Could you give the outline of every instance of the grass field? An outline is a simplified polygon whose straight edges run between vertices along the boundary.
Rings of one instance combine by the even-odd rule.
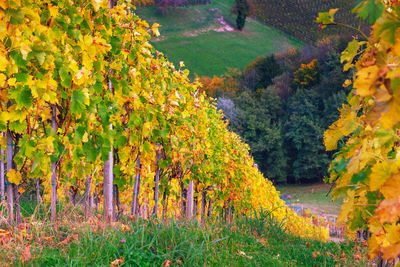
[[[321,215],[336,215],[339,213],[341,204],[342,203],[340,199],[333,201],[331,195],[327,195],[330,189],[331,185],[327,184],[314,184],[312,185],[293,185],[277,186],[277,188],[281,193],[283,195],[289,195],[292,197],[289,201],[294,205],[299,206],[310,209],[314,214]]]
[[[238,217],[233,224],[215,221],[203,225],[193,221],[186,221],[161,223],[155,220],[146,221],[124,218],[110,227],[105,225],[95,217],[85,221],[78,206],[74,208],[60,207],[59,214],[66,215],[54,225],[46,221],[37,221],[31,218],[14,230],[9,228],[4,231],[11,231],[12,240],[0,238],[0,266],[111,266],[160,266],[337,266],[369,266],[365,256],[365,247],[350,241],[338,243],[303,239],[286,232],[283,224],[276,223],[268,217]],[[26,213],[32,213],[32,203],[22,203]],[[46,208],[38,213],[45,213]]]
[[[303,44],[299,41],[280,31],[248,18],[243,32],[235,31],[229,25],[235,25],[235,19],[230,13],[230,9],[233,4],[234,0],[218,0],[207,6],[197,6],[185,8],[180,8],[170,9],[167,15],[160,15],[155,8],[150,7],[146,8],[138,8],[136,12],[139,16],[145,19],[151,24],[157,22],[162,26],[160,29],[161,37],[152,41],[154,45],[159,51],[164,52],[172,62],[179,66],[179,61],[184,61],[187,68],[193,73],[210,76],[223,74],[230,68],[243,68],[254,59],[260,56],[286,50],[292,47],[301,47]],[[222,16],[228,25],[221,24]]]

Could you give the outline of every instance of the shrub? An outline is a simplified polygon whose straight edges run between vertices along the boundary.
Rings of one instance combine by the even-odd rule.
[[[243,73],[243,80],[245,87],[254,90],[261,88],[266,88],[272,84],[272,79],[278,75],[283,74],[281,68],[276,59],[274,55],[270,55],[268,56],[260,57],[256,59],[247,66]]]
[[[313,86],[319,83],[320,77],[319,67],[318,62],[315,58],[314,60],[307,64],[301,64],[300,68],[294,73],[294,78],[293,82],[296,86],[308,88]]]

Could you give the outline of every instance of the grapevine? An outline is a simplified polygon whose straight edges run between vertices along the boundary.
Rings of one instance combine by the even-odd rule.
[[[336,185],[332,193],[335,197],[344,196],[344,202],[338,220],[347,225],[349,230],[353,232],[362,229],[368,231],[371,236],[368,241],[370,257],[382,256],[385,260],[393,260],[400,255],[400,202],[399,135],[400,109],[399,92],[400,34],[398,30],[400,25],[400,7],[397,1],[360,1],[354,10],[360,17],[366,20],[371,24],[373,29],[370,35],[362,34],[366,38],[354,39],[343,53],[341,59],[344,64],[344,70],[355,69],[354,81],[347,81],[346,85],[353,84],[353,89],[348,98],[348,104],[343,106],[340,110],[341,116],[325,133],[324,139],[327,150],[335,150],[339,145],[340,149],[331,165],[329,181]],[[337,8],[326,13],[321,13],[317,21],[323,27],[331,25],[338,25],[334,19]]]
[[[261,207],[271,210],[275,220],[285,221],[288,229],[294,234],[326,240],[329,236],[327,228],[314,226],[311,221],[298,215],[286,206],[273,186],[255,167],[247,145],[235,134],[227,130],[227,123],[212,101],[199,91],[199,81],[190,82],[186,68],[173,66],[162,53],[155,50],[149,42],[152,35],[159,36],[158,23],[150,26],[133,13],[134,6],[121,0],[116,6],[102,0],[80,1],[34,1],[30,0],[14,1],[1,0],[0,5],[0,130],[7,134],[1,138],[1,148],[7,152],[7,175],[9,224],[18,221],[18,199],[25,185],[40,178],[45,189],[43,201],[52,204],[51,220],[56,220],[55,201],[74,201],[75,195],[84,195],[89,206],[91,198],[100,198],[106,182],[105,178],[111,163],[115,204],[113,218],[108,217],[105,196],[103,209],[105,220],[115,220],[118,215],[127,214],[148,218],[152,216],[163,217],[201,216],[204,220],[206,203],[210,217],[231,210],[238,214],[250,214]]]

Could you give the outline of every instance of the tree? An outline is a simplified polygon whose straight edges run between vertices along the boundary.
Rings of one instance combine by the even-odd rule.
[[[244,139],[250,146],[252,155],[257,163],[260,170],[268,177],[276,182],[282,182],[286,180],[286,158],[284,154],[282,131],[281,124],[279,118],[283,113],[281,102],[275,91],[270,87],[266,89],[260,89],[255,93],[248,91],[244,91],[235,98],[235,118],[231,122],[230,127]]]
[[[314,58],[312,61],[307,64],[301,64],[300,68],[294,73],[294,79],[293,81],[296,86],[300,87],[309,88],[319,83],[320,79],[320,73],[318,61]]]
[[[250,11],[251,11],[249,2],[248,1],[250,0],[235,0],[235,4],[233,8],[232,7],[232,12],[235,14],[237,14],[236,23],[237,29],[241,31],[244,27],[246,19],[246,17],[250,15]]]
[[[298,89],[294,95],[289,98],[285,106],[286,114],[283,120],[285,146],[287,150],[288,159],[291,172],[288,174],[288,182],[315,182],[320,181],[326,174],[326,170],[329,163],[329,158],[323,146],[324,119],[318,106],[319,99],[317,94],[313,91],[309,89]]]
[[[267,55],[269,56],[260,57],[256,59],[247,66],[243,72],[243,85],[248,88],[252,90],[256,90],[262,88],[266,88],[271,85],[275,77],[282,74],[282,70],[276,59],[274,55]]]

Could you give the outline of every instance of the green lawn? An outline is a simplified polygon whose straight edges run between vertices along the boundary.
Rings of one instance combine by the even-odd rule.
[[[3,232],[12,231],[15,238],[6,242],[0,246],[0,266],[109,266],[113,261],[115,266],[278,266],[370,266],[365,256],[365,248],[350,241],[336,243],[331,241],[327,242],[300,238],[292,235],[286,231],[283,224],[278,224],[267,216],[247,217],[236,218],[235,223],[231,224],[224,221],[214,221],[202,225],[194,221],[188,222],[181,221],[177,222],[171,221],[164,223],[153,220],[148,221],[138,220],[133,221],[124,217],[112,227],[106,226],[95,217],[87,221],[82,217],[78,206],[74,209],[60,207],[59,213],[65,215],[55,226],[46,221],[31,221],[34,216],[24,224],[20,225],[22,231],[5,228]],[[360,260],[353,257],[354,253],[361,255]],[[24,208],[28,204],[32,206],[31,203],[22,203]],[[115,265],[117,259],[121,265]]]
[[[323,215],[336,215],[339,213],[341,204],[342,203],[340,199],[333,201],[331,194],[327,195],[330,189],[331,185],[327,184],[315,184],[311,185],[293,185],[277,186],[277,190],[279,190],[282,195],[289,195],[293,198],[289,200],[292,204],[298,206],[302,206],[311,210],[314,214]]]
[[[229,31],[217,32],[213,30],[223,27],[217,19],[223,17],[229,24],[234,25],[235,19],[229,12],[230,8],[233,4],[233,0],[221,0],[207,6],[198,6],[186,8],[177,8],[169,10],[168,14],[163,16],[158,13],[155,8],[138,8],[136,12],[139,16],[145,19],[151,24],[157,22],[162,26],[160,29],[161,36],[153,41],[153,45],[160,51],[164,52],[172,62],[179,66],[179,61],[184,61],[187,68],[194,74],[211,76],[216,75],[220,75],[228,71],[228,68],[243,68],[254,59],[260,56],[273,53],[280,52],[292,47],[302,47],[302,43],[280,31],[248,18],[245,28],[243,32],[235,31]]]

